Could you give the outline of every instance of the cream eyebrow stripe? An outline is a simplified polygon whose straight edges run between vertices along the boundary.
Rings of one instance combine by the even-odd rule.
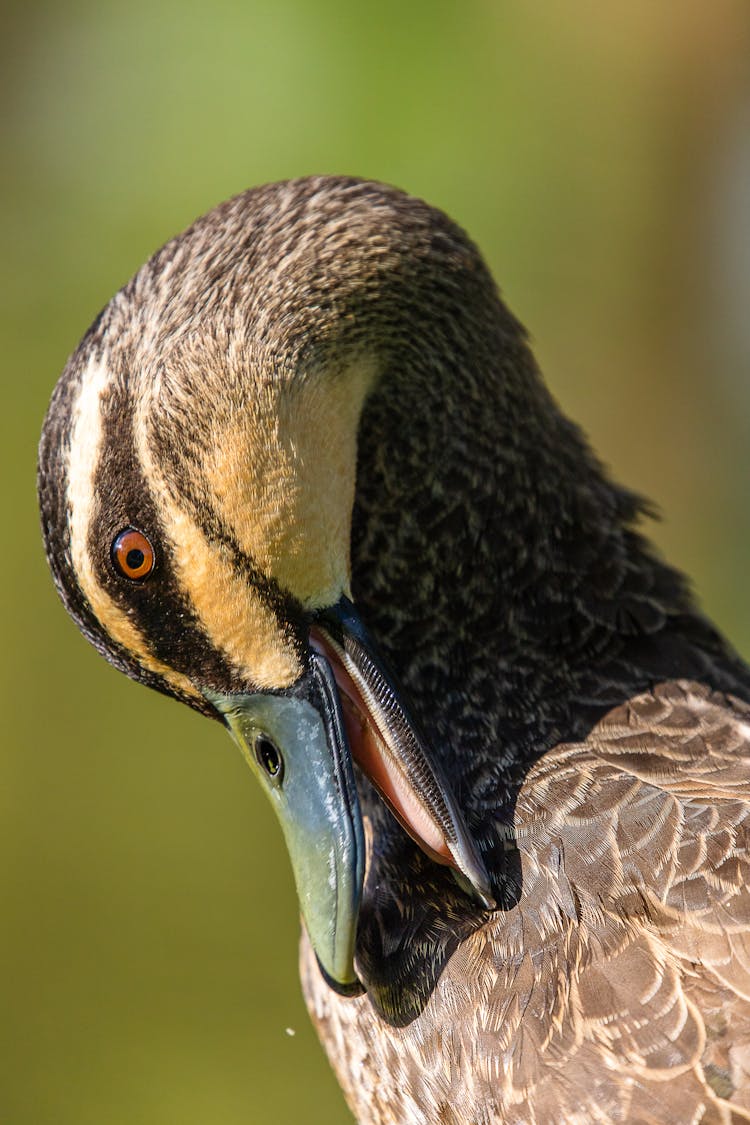
[[[197,699],[203,699],[190,680],[153,656],[142,634],[99,582],[88,547],[89,530],[95,514],[96,476],[104,434],[102,422],[102,399],[111,377],[105,365],[92,358],[83,374],[80,389],[73,406],[70,450],[67,467],[68,479],[69,525],[72,564],[80,587],[102,627],[111,638],[131,654],[143,668],[160,676],[181,693]]]
[[[145,477],[151,485],[163,528],[170,541],[169,548],[176,577],[210,641],[242,675],[260,689],[288,687],[299,677],[303,670],[293,644],[285,638],[275,615],[256,589],[235,569],[234,561],[222,547],[209,540],[205,531],[179,503],[153,451],[149,438],[149,421],[155,411],[150,389],[138,398],[134,419],[135,448]]]

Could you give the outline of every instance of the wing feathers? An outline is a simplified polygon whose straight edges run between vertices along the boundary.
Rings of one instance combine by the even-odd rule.
[[[341,1000],[322,987],[303,947],[303,976],[307,999],[354,1111],[363,1122],[415,1125],[505,1122],[539,1124],[631,1121],[660,1124],[750,1121],[750,707],[690,682],[665,683],[615,709],[594,728],[584,744],[561,744],[534,764],[519,793],[513,825],[523,873],[522,900],[461,943],[439,978],[422,1014],[404,1029],[383,1022],[367,999]],[[386,1075],[391,1095],[381,1103],[372,1094]]]

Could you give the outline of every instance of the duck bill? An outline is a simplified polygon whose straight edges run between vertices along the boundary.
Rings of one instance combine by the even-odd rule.
[[[490,910],[495,906],[490,879],[483,861],[445,777],[409,711],[407,703],[349,599],[344,597],[334,607],[319,613],[311,632],[311,646],[329,661],[339,688],[349,745],[355,761],[367,775],[408,834],[431,859],[451,867],[459,884]]]
[[[344,994],[360,991],[353,964],[356,927],[363,883],[365,847],[361,816],[335,680],[327,661],[313,651],[306,673],[284,694],[225,695],[206,691],[206,696],[222,716],[232,736],[269,797],[280,822],[293,870],[302,917],[321,968],[332,987]]]
[[[495,906],[486,869],[447,783],[431,755],[392,678],[349,600],[345,599],[318,615],[311,629],[308,669],[291,687],[281,692],[226,695],[207,690],[203,692],[219,713],[269,797],[280,822],[292,864],[302,916],[321,969],[331,985],[346,995],[360,990],[354,967],[356,931],[364,874],[365,850],[363,829],[352,764],[353,758],[372,782],[409,835],[430,858],[451,868],[459,884],[489,909]]]

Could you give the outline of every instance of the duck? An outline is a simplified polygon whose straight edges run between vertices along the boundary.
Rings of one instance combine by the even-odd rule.
[[[686,579],[660,556],[641,529],[648,502],[615,482],[546,388],[521,325],[506,306],[478,249],[447,215],[394,187],[349,177],[321,176],[253,188],[216,207],[155,253],[100,313],[69,360],[54,390],[40,441],[38,487],[44,544],[58,593],[84,634],[115,668],[225,725],[277,812],[295,877],[301,913],[300,975],[308,1011],[353,1114],[362,1125],[750,1122],[750,669],[697,607]]]

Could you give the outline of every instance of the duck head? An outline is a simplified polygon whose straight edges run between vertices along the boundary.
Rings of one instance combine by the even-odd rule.
[[[58,591],[85,635],[114,666],[225,724],[277,810],[292,862],[303,918],[323,972],[342,991],[357,989],[354,941],[366,859],[353,761],[368,776],[405,829],[429,857],[452,868],[459,882],[489,907],[493,904],[487,872],[445,776],[352,601],[350,565],[351,518],[357,479],[357,433],[366,404],[402,351],[408,352],[421,309],[477,270],[475,251],[443,216],[393,190],[349,180],[316,179],[245,192],[207,215],[157,253],[103,311],[69,361],[53,395],[40,445],[39,490],[45,545]]]

